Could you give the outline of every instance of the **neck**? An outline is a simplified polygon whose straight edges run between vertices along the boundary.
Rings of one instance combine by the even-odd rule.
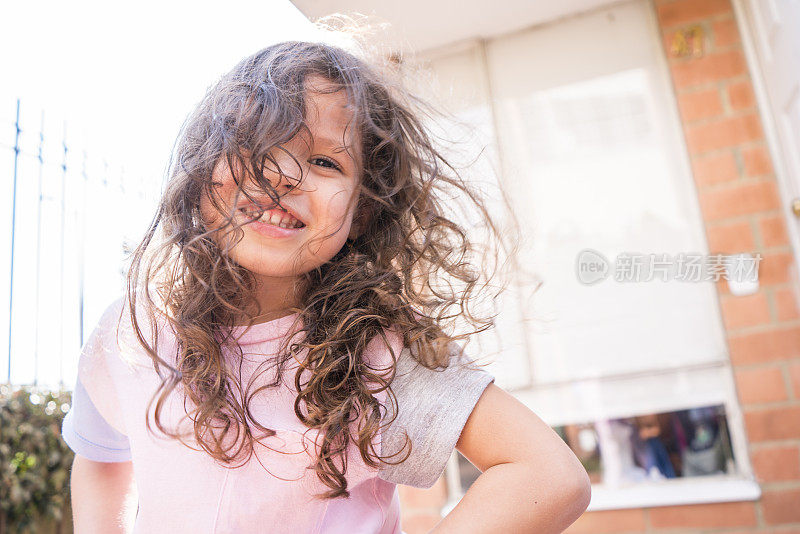
[[[259,278],[255,296],[260,306],[260,313],[254,317],[254,324],[264,323],[284,317],[293,313],[292,308],[299,308],[301,304],[302,288],[300,279],[274,278]],[[243,324],[247,322],[247,318],[242,318],[236,322]],[[257,310],[251,310],[254,315]]]

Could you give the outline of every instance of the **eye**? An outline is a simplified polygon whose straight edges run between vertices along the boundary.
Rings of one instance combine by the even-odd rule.
[[[329,158],[320,156],[315,157],[311,158],[310,163],[326,168],[333,169],[341,172],[341,167],[335,162]]]

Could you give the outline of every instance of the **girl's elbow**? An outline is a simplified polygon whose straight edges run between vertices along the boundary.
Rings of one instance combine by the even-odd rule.
[[[581,468],[577,474],[576,480],[565,489],[564,494],[566,498],[566,507],[572,511],[572,522],[578,519],[587,509],[591,501],[591,481],[585,469]]]
[[[576,511],[575,519],[584,513],[590,504],[591,498],[591,480],[584,466],[571,450],[568,453],[570,466],[569,471],[571,475],[567,479],[571,481],[566,486],[565,494],[569,495],[569,500],[571,504],[571,508]]]
[[[591,481],[584,470],[584,475],[579,483],[574,490],[576,504],[580,509],[580,514],[584,513],[588,507],[591,501]]]
[[[557,473],[553,473],[552,479],[560,480],[560,484],[548,484],[542,487],[531,499],[530,503],[535,503],[530,510],[535,521],[541,521],[542,513],[540,507],[542,503],[547,503],[548,510],[545,514],[549,519],[547,532],[562,532],[575,522],[587,509],[591,500],[591,483],[588,475],[582,467],[578,470],[561,470]]]
[[[550,500],[553,509],[560,519],[562,531],[578,519],[587,509],[591,500],[591,481],[584,468],[581,465],[578,469],[562,470],[554,477],[559,479],[561,483],[551,487]]]

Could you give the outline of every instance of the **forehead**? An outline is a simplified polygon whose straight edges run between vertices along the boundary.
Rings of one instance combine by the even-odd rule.
[[[346,141],[348,146],[354,146],[355,136],[352,107],[348,101],[346,92],[335,84],[319,76],[311,76],[305,82],[306,122],[315,138],[326,139],[333,141],[341,145],[342,141]]]

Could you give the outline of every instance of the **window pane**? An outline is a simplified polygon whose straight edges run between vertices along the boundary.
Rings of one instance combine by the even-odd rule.
[[[489,75],[497,109],[497,124],[506,181],[530,237],[521,262],[539,272],[544,283],[524,307],[528,318],[534,387],[580,379],[660,370],[728,360],[713,282],[653,281],[624,283],[611,278],[590,286],[581,283],[576,276],[576,260],[583,249],[597,250],[611,262],[620,253],[666,254],[707,253],[696,191],[689,171],[659,39],[647,3],[633,2],[494,40],[488,46]]]
[[[736,474],[736,465],[725,407],[721,405],[711,405],[670,412],[652,413],[638,416],[558,426],[554,429],[570,447],[584,466],[593,484],[602,484],[611,488],[634,485],[643,482],[667,481],[671,479]],[[467,490],[481,473],[459,453],[458,457],[459,475],[463,491]]]
[[[478,49],[470,47],[464,50],[425,60],[424,67],[432,75],[433,87],[423,84],[420,88],[426,95],[449,113],[451,117],[437,117],[427,123],[447,160],[458,170],[461,177],[482,195],[487,209],[502,232],[508,216],[508,207],[503,201],[503,191],[498,182],[500,171],[494,136],[492,112],[486,90],[484,69]],[[470,337],[467,352],[482,363],[488,363],[486,369],[496,377],[497,384],[507,389],[517,389],[531,385],[530,363],[522,320],[521,299],[516,280],[511,281],[504,292],[491,301],[500,280],[496,277],[490,290],[476,292],[483,300],[471,309],[485,317],[499,312],[494,321],[495,327]],[[481,243],[487,240],[486,224],[472,204],[466,201],[460,193],[455,192],[442,204],[448,215],[463,225],[473,243]],[[493,258],[482,265],[490,270],[494,264]],[[459,330],[466,326],[458,323]]]

